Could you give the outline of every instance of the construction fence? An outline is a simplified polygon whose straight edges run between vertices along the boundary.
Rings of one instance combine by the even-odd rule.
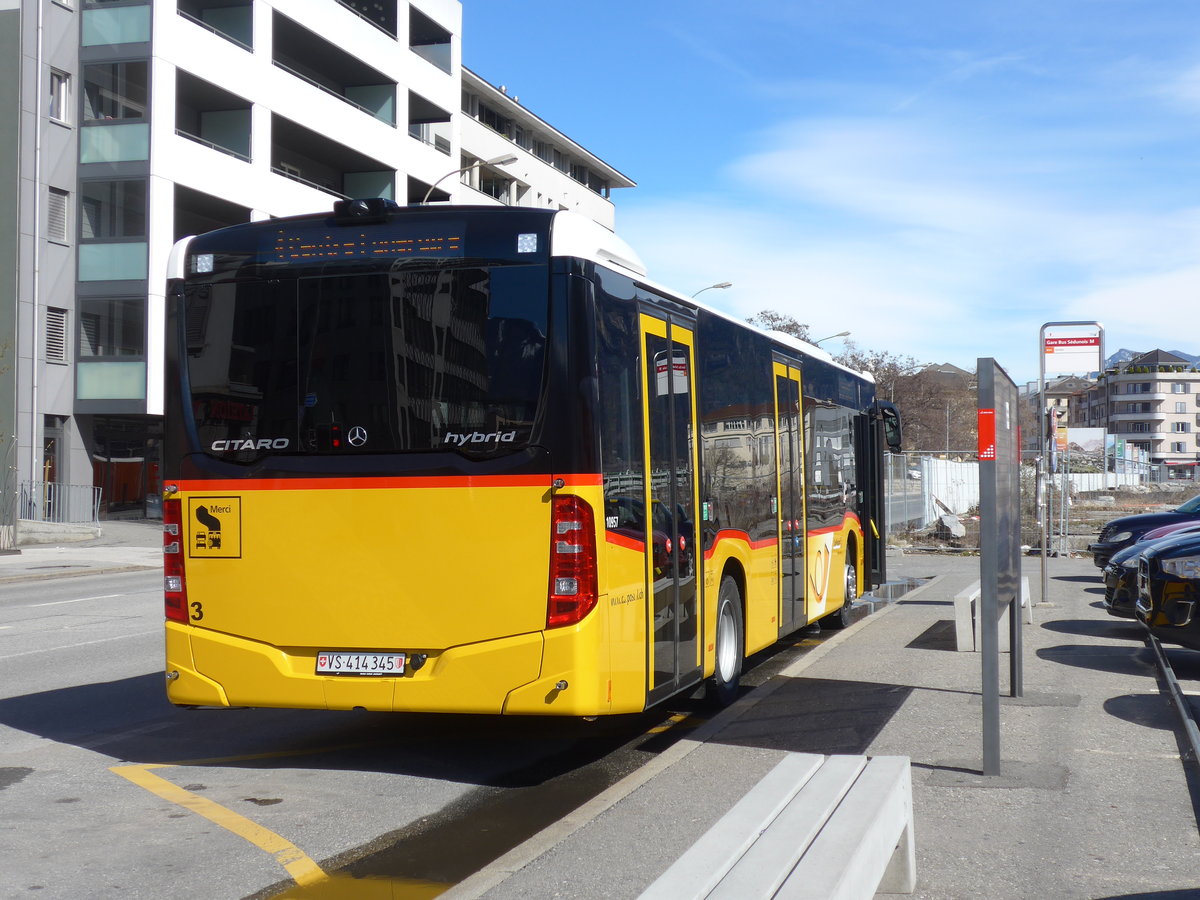
[[[1071,472],[1066,466],[1049,476],[1039,492],[1036,459],[1031,455],[1021,466],[1021,544],[1030,551],[1041,551],[1042,516],[1049,507],[1049,549],[1056,554],[1079,552],[1095,539],[1101,525],[1109,519],[1164,504],[1176,505],[1197,491],[1193,482],[1179,483],[1156,479],[1156,473]],[[979,471],[974,452],[912,452],[885,455],[885,503],[889,544],[917,548],[974,551],[979,549]]]

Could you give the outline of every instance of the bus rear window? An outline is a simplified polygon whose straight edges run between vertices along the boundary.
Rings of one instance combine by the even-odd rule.
[[[316,276],[290,280],[190,284],[186,290],[186,346],[193,415],[202,450],[227,460],[249,462],[267,454],[348,454],[443,450],[478,456],[502,454],[528,445],[541,392],[547,340],[548,276],[545,265],[437,268]]]

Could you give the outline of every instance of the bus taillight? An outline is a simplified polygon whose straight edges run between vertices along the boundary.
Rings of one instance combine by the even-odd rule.
[[[578,623],[595,607],[597,600],[596,544],[593,513],[590,505],[577,496],[560,496],[553,499],[552,516],[550,582],[547,615],[547,628],[567,626]]]
[[[186,586],[184,576],[184,562],[182,524],[182,508],[180,499],[163,499],[164,602],[165,615],[168,620],[185,623],[188,621]]]

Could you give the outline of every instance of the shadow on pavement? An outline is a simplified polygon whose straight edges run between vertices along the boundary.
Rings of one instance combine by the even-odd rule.
[[[957,653],[957,639],[956,626],[954,620],[939,620],[932,625],[906,645],[906,649],[952,651]]]
[[[64,688],[0,700],[0,724],[57,742],[86,748],[129,763],[209,765],[269,769],[302,760],[305,768],[391,773],[503,788],[537,785],[599,759],[647,727],[651,714],[607,718],[590,723],[576,719],[283,709],[181,709],[165,699],[161,671],[119,680]]]
[[[1049,621],[1041,624],[1041,628],[1047,631],[1065,634],[1085,636],[1140,640],[1144,639],[1145,632],[1141,625],[1133,620],[1117,618],[1106,614],[1104,619],[1065,619]]]
[[[1060,664],[1121,674],[1144,676],[1153,672],[1155,664],[1150,651],[1144,645],[1114,646],[1083,645],[1064,645],[1042,648],[1035,652],[1040,659]]]
[[[790,678],[742,717],[725,728],[712,741],[720,743],[769,749],[827,754],[863,754],[910,696],[914,688],[899,685],[809,678]]]
[[[1177,724],[1177,719],[1159,694],[1129,694],[1111,698],[1104,703],[1105,711],[1116,718],[1141,726],[1161,730],[1174,730]]]

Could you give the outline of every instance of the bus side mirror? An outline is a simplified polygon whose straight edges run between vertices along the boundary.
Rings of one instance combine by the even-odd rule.
[[[883,424],[885,442],[889,450],[894,453],[901,453],[902,433],[902,426],[899,411],[893,404],[885,402],[879,402],[879,411]]]

